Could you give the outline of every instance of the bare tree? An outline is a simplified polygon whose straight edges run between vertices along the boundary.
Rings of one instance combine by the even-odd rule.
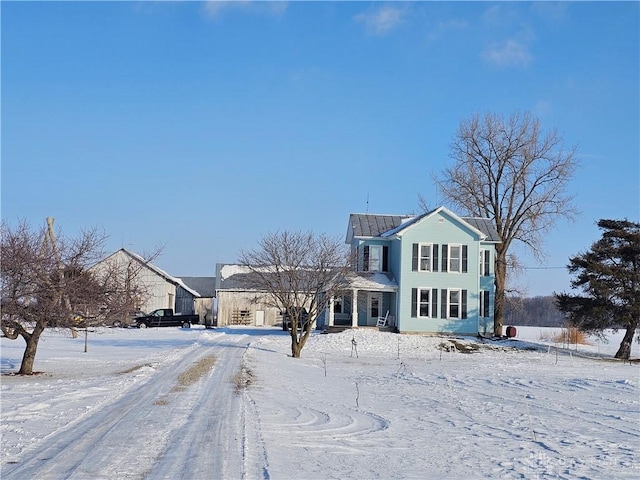
[[[267,293],[273,305],[286,311],[291,321],[290,329],[292,357],[299,358],[317,317],[328,304],[330,298],[344,288],[348,266],[348,252],[346,247],[340,240],[323,235],[317,235],[312,232],[294,232],[286,231],[268,234],[261,239],[257,249],[242,252],[238,261],[250,269],[251,287]]]
[[[1,305],[0,328],[5,336],[11,339],[23,338],[26,343],[19,374],[32,374],[39,340],[46,327],[71,328],[101,324],[113,304],[122,304],[127,288],[135,290],[133,281],[129,286],[121,285],[116,288],[114,282],[94,274],[89,268],[104,256],[102,250],[106,236],[94,229],[81,232],[77,238],[56,236],[53,231],[53,219],[48,219],[48,227],[34,230],[24,221],[14,228],[3,222],[0,252],[2,262],[0,279],[1,287]]]
[[[573,196],[567,193],[567,186],[578,165],[574,147],[567,150],[563,147],[563,140],[555,129],[545,133],[541,131],[539,120],[528,113],[513,113],[508,119],[495,114],[475,115],[461,123],[450,147],[450,154],[455,163],[434,178],[445,199],[465,215],[492,218],[501,243],[496,246],[494,330],[495,335],[502,335],[507,275],[510,262],[517,260],[509,252],[515,241],[521,242],[539,261],[544,258],[543,242],[545,234],[549,232],[558,218],[573,219],[577,213],[573,205]]]

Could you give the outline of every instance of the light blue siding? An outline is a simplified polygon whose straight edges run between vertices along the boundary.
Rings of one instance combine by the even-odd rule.
[[[389,309],[391,315],[395,316],[395,324],[399,332],[456,333],[472,334],[493,332],[494,278],[495,244],[484,240],[484,235],[471,225],[445,209],[441,208],[429,214],[409,219],[407,223],[388,233],[382,232],[380,236],[353,238],[352,248],[359,247],[360,257],[357,265],[362,266],[362,247],[366,245],[388,245],[388,270],[396,280],[398,287],[397,293],[384,293],[382,313]],[[413,271],[414,244],[430,244],[438,246],[437,271]],[[445,246],[460,245],[460,265],[462,261],[462,246],[466,248],[466,270],[457,272],[441,271]],[[424,294],[429,300],[429,317],[421,317],[413,312],[414,295],[419,289],[430,290]],[[459,303],[458,310],[460,318],[452,318],[447,307],[450,291],[457,291]],[[489,276],[484,276],[480,269],[480,250],[489,250]],[[489,292],[489,309],[487,318],[480,312],[482,291]],[[359,318],[366,315],[366,306],[358,302]],[[461,314],[463,293],[466,300],[466,318]],[[434,292],[438,311],[433,311]]]
[[[401,331],[412,332],[439,332],[478,333],[479,279],[479,237],[473,230],[442,213],[425,218],[405,230],[401,236],[401,267],[399,277],[399,297],[398,326]],[[438,289],[438,318],[411,318],[412,288]],[[441,318],[442,304],[441,291],[450,289],[467,290],[467,319]],[[438,272],[412,271],[413,243],[430,243],[439,245]],[[467,273],[442,272],[443,245],[453,244],[467,245]]]

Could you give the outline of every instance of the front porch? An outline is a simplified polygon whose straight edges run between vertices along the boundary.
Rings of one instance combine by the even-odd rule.
[[[380,326],[382,327],[374,326],[369,326],[353,327],[350,325],[334,325],[332,326],[319,327],[322,331],[322,333],[340,333],[349,330],[375,330],[387,332],[397,333],[397,330],[395,326]]]
[[[391,274],[377,273],[369,273],[353,274],[349,280],[349,288],[340,295],[334,295],[329,299],[324,316],[323,328],[332,329],[336,327],[348,328],[377,327],[379,317],[387,317],[386,327],[394,330],[396,326],[395,316],[397,292],[397,284]]]

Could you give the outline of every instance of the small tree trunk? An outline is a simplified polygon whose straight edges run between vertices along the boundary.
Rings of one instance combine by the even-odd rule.
[[[631,352],[631,346],[638,323],[636,320],[635,324],[629,325],[627,327],[625,334],[617,352],[614,357],[618,359],[629,360]]]
[[[291,354],[293,358],[299,358],[301,354],[301,348],[299,340],[297,333],[297,326],[295,320],[292,319],[289,332],[291,337]]]
[[[20,375],[33,375],[33,368],[39,340],[41,334],[45,329],[38,323],[32,333],[27,335],[22,335],[26,342],[26,347],[23,356],[20,369],[18,373]]]
[[[297,326],[292,321],[292,327],[290,333],[292,340],[291,346],[292,358],[300,358],[302,350],[310,334],[310,325],[306,325],[304,332],[301,332],[299,336]]]
[[[301,352],[301,350],[300,343],[296,341],[292,341],[292,357],[295,358],[300,358]]]

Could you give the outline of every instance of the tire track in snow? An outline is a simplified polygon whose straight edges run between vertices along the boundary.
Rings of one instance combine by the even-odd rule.
[[[241,343],[246,342],[245,335],[232,338],[236,343],[229,344],[218,350],[216,365],[202,386],[198,401],[192,410],[184,416],[186,420],[180,428],[172,432],[170,445],[146,477],[150,480],[159,479],[187,479],[191,480],[244,478],[244,455],[242,445],[242,431],[244,419],[242,408],[242,395],[236,392],[234,379],[241,367],[243,355],[247,347]],[[224,338],[231,343],[230,335]]]
[[[238,435],[227,435],[227,429],[234,429],[233,421],[238,422],[238,415],[231,416],[239,404],[226,391],[233,391],[232,381],[245,349],[241,344],[243,336],[225,336],[212,344],[200,345],[188,350],[175,362],[165,366],[150,378],[71,426],[50,436],[32,451],[26,451],[19,463],[4,466],[2,476],[4,480],[35,478],[40,480],[116,478],[120,479],[165,478],[236,478],[232,473],[241,470],[242,454],[232,450]],[[219,359],[207,381],[198,383],[185,391],[171,393],[179,375],[200,358],[214,353]],[[203,470],[193,471],[191,476],[184,476],[186,465],[181,462],[193,462],[196,458],[198,467],[204,466],[208,473],[203,477]],[[162,476],[169,468],[169,463],[179,461],[180,476]],[[220,393],[224,393],[223,412],[218,403]],[[190,433],[192,441],[200,442],[199,446],[185,443]]]

